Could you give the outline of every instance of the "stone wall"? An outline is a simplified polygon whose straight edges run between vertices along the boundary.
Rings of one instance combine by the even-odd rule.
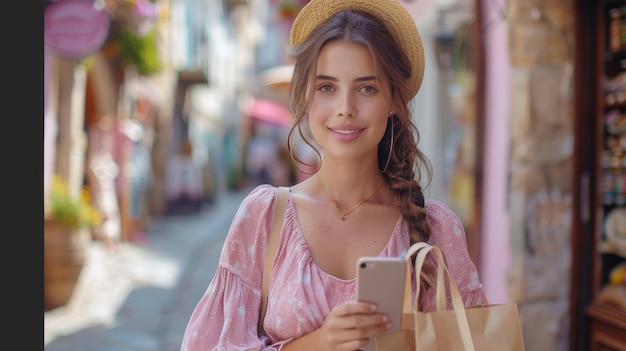
[[[509,280],[511,299],[519,304],[526,350],[568,350],[569,326],[569,282],[571,261],[570,238],[572,194],[573,121],[573,81],[574,5],[572,0],[512,0],[508,2],[509,44],[511,69],[510,76],[511,109],[510,114],[510,136],[509,195],[511,250],[512,256]]]

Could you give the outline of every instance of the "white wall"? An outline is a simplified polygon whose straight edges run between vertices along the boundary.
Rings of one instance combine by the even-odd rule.
[[[424,47],[425,63],[424,75],[421,87],[413,101],[413,113],[414,121],[420,133],[420,141],[418,145],[434,166],[434,174],[430,186],[423,191],[426,198],[443,199],[443,188],[436,165],[441,164],[441,151],[439,147],[439,125],[437,117],[438,89],[438,69],[433,41],[436,29],[436,5],[434,0],[403,2],[415,21]]]

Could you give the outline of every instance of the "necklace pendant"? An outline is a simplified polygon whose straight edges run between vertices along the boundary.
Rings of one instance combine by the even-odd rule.
[[[346,219],[345,215],[342,215],[341,218],[342,221],[345,221]]]

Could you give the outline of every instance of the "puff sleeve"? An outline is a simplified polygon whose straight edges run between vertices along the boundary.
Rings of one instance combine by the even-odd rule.
[[[262,275],[268,236],[277,192],[277,188],[267,185],[260,185],[254,189],[242,202],[234,217],[221,252],[218,268],[206,291],[194,309],[185,331],[180,351],[199,351],[218,350],[231,351],[242,350],[279,350],[280,342],[273,345],[269,337],[256,335],[261,294]]]

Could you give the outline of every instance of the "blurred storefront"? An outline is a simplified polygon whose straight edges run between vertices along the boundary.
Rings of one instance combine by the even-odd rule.
[[[193,157],[199,161],[203,171],[203,189],[206,202],[238,181],[243,167],[242,147],[237,132],[240,121],[240,97],[250,95],[255,82],[253,52],[261,31],[247,1],[187,0],[183,1],[155,0],[50,0],[45,3],[46,20],[45,73],[44,83],[45,131],[44,189],[46,193],[52,174],[60,174],[77,193],[83,185],[98,186],[97,177],[89,176],[89,151],[103,148],[95,143],[90,145],[89,131],[97,130],[101,118],[113,119],[128,142],[116,144],[111,157],[118,169],[115,181],[122,226],[122,240],[130,239],[133,226],[142,228],[148,225],[150,216],[166,214],[167,198],[165,191],[167,162],[172,156],[178,155],[183,145],[191,141]],[[68,15],[63,19],[59,7],[77,7],[84,15]],[[204,106],[208,100],[214,106],[208,114]],[[125,133],[138,125],[140,133]],[[77,48],[84,41],[82,52]],[[60,23],[53,27],[52,19]]]
[[[624,59],[623,30],[618,24],[626,8],[621,1],[515,1],[506,3],[482,2],[483,16],[481,29],[485,44],[484,166],[477,171],[484,177],[481,200],[480,271],[491,302],[511,300],[519,304],[526,350],[626,350],[626,281],[619,278],[625,267],[626,254],[617,243],[616,219],[625,202],[620,200],[623,176],[623,132],[611,128],[615,117],[621,115],[623,107],[618,98],[623,92],[622,76]],[[498,285],[504,287],[503,294],[494,294]]]
[[[91,188],[94,195],[99,196],[103,187],[102,180],[94,176],[93,165],[102,166],[102,162],[93,162],[92,155],[98,155],[99,160],[107,153],[115,174],[115,194],[121,219],[120,240],[130,240],[132,232],[143,231],[151,212],[158,212],[163,197],[160,193],[164,160],[163,147],[167,142],[169,128],[163,128],[169,119],[167,61],[159,50],[168,50],[166,43],[157,42],[158,32],[167,30],[167,1],[98,1],[61,0],[45,2],[45,70],[44,74],[45,96],[45,159],[44,188],[46,192],[52,175],[57,174],[68,181],[70,188],[77,192],[85,185]],[[118,139],[113,148],[101,138],[90,138],[89,135],[97,132],[103,117],[112,122]]]
[[[292,117],[286,106],[279,101],[263,98],[253,98],[245,104],[242,113],[242,120],[241,128],[242,140],[245,146],[244,157],[244,166],[247,175],[254,184],[260,184],[265,183],[277,186],[285,186],[294,185],[296,178],[295,168],[287,148],[288,134],[292,124]]]

